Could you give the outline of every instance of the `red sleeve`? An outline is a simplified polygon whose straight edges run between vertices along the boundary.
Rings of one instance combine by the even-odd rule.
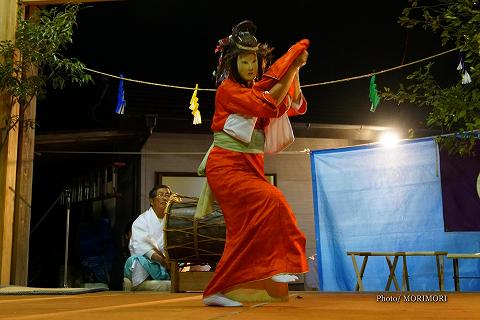
[[[301,96],[299,104],[292,101],[292,97],[294,96],[295,90],[295,86],[292,82],[292,84],[289,89],[288,93],[286,97],[282,102],[282,106],[288,111],[287,113],[289,117],[306,114],[307,109],[307,103],[305,98],[301,92],[300,93]]]
[[[216,101],[216,105],[220,104],[225,105],[223,109],[232,113],[237,113],[259,117],[266,117],[271,118],[281,116],[289,107],[287,97],[277,107],[277,101],[274,100],[268,92],[285,74],[289,67],[300,54],[309,47],[309,39],[303,39],[291,47],[285,54],[272,64],[260,81],[254,84],[253,88],[246,88],[228,79],[223,82],[217,90]],[[294,89],[293,84],[289,89],[292,97]]]
[[[290,66],[295,60],[304,50],[308,49],[310,43],[308,39],[304,39],[294,44],[296,45],[291,46],[289,50],[272,64],[259,82],[255,85],[266,90],[270,90],[285,74]]]
[[[296,108],[290,107],[290,109],[288,109],[288,115],[289,117],[298,115],[302,115],[306,113],[307,109],[307,102],[305,98],[301,92],[301,100],[300,105]],[[293,102],[292,103],[293,105]]]
[[[308,39],[303,39],[290,48],[287,53],[280,58],[272,65],[259,82],[255,83],[252,88],[247,88],[229,79],[224,80],[221,85],[217,88],[215,99],[215,111],[211,127],[214,132],[222,131],[226,120],[229,115],[233,113],[237,113],[250,116],[265,118],[274,118],[283,115],[289,108],[288,98],[286,97],[277,107],[277,101],[272,98],[268,91],[275,84],[281,79],[291,64],[302,51],[307,49],[309,45]],[[294,114],[298,114],[296,110]]]
[[[215,111],[211,127],[214,132],[222,131],[226,120],[229,115],[234,113],[263,118],[267,118],[278,117],[287,111],[283,103],[278,107],[276,107],[276,102],[269,93],[254,87],[255,88],[247,88],[227,78],[217,89],[215,100]]]
[[[255,87],[251,88],[247,88],[235,83],[231,80],[227,80],[217,89],[216,100],[216,107],[221,106],[226,111],[230,113],[238,113],[251,116],[262,117],[278,117],[278,109],[276,106],[277,102],[273,99],[269,93],[260,89]]]
[[[294,45],[281,57],[274,62],[263,76],[261,80],[254,85],[267,91],[283,77],[290,66],[294,61],[304,50],[308,49],[310,43],[308,39],[303,39]],[[301,104],[297,110],[291,107],[291,98],[286,96],[282,102],[278,105],[279,109],[279,113],[277,117],[282,115],[288,109],[288,116],[292,116],[304,114],[306,112],[307,104],[303,94]],[[295,92],[293,82],[289,89],[288,95],[292,98]]]

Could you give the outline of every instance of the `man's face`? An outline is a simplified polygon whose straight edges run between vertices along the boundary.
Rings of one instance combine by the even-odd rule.
[[[151,203],[152,207],[159,218],[163,218],[163,217],[165,213],[165,209],[168,201],[171,195],[171,192],[169,188],[162,188],[157,190],[157,195],[153,200],[152,198]]]

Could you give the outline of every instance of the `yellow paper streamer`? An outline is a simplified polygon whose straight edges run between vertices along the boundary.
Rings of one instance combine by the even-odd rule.
[[[200,124],[202,123],[201,119],[201,115],[199,110],[198,109],[199,106],[198,101],[197,93],[198,89],[198,84],[196,84],[195,89],[192,96],[190,103],[189,109],[193,111],[191,112],[194,118],[193,120],[193,124],[195,125]]]

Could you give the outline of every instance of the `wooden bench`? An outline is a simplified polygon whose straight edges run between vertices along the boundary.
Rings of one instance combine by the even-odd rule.
[[[356,274],[357,280],[355,291],[363,291],[364,288],[362,280],[369,256],[385,256],[389,270],[389,274],[386,285],[385,291],[389,291],[393,281],[396,290],[400,291],[399,285],[395,275],[395,272],[399,258],[401,256],[403,261],[402,278],[402,286],[401,291],[410,291],[409,277],[407,263],[407,256],[435,256],[436,260],[439,290],[444,292],[444,259],[448,252],[440,251],[412,252],[358,252],[348,251],[347,254],[351,256],[354,269]],[[361,268],[359,269],[356,260],[356,256],[363,257]],[[393,256],[393,262],[389,259]]]
[[[459,278],[460,280],[459,271],[459,265],[458,260],[461,259],[480,259],[480,254],[468,253],[453,253],[447,255],[447,258],[453,259],[454,282],[455,290],[456,291],[460,291],[460,287]]]

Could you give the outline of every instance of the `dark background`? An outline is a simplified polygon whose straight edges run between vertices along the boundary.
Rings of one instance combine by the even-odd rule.
[[[438,37],[421,29],[408,31],[399,25],[397,21],[408,1],[348,1],[322,2],[301,0],[286,4],[273,1],[246,2],[204,1],[199,2],[139,0],[86,5],[80,12],[73,45],[68,48],[66,55],[76,57],[92,69],[119,76],[150,82],[191,87],[198,83],[200,88],[214,88],[212,73],[218,59],[213,52],[218,40],[229,35],[233,25],[245,19],[253,20],[257,26],[257,38],[275,47],[274,54],[277,58],[302,37],[311,40],[309,63],[301,71],[302,85],[352,77],[393,67],[429,56],[450,48],[442,48]],[[118,84],[118,79],[92,74],[95,83],[81,88],[70,86],[64,91],[50,90],[46,100],[39,102],[37,120],[39,133],[50,131],[140,125],[145,125],[145,116],[157,115],[156,131],[208,132],[213,108],[213,92],[200,91],[198,95],[204,124],[193,127],[188,107],[192,91],[125,82],[126,111],[123,117],[114,114]],[[369,111],[369,77],[337,84],[304,88],[309,104],[308,114],[293,119],[294,122],[317,123],[355,124],[423,128],[426,110],[406,105],[399,107],[394,103],[383,101],[375,113]],[[457,81],[456,67],[457,57],[453,53],[436,59],[436,70],[449,82]],[[386,86],[396,89],[406,75],[416,69],[417,65],[377,76],[377,87],[381,89]]]

